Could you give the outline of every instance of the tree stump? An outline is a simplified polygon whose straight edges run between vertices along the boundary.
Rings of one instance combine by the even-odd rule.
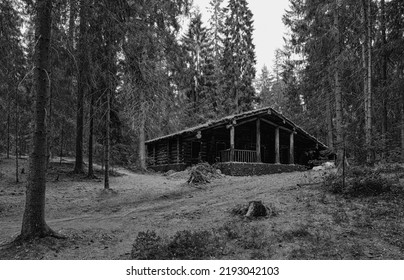
[[[262,202],[263,201],[250,201],[249,204],[247,212],[245,215],[245,216],[250,218],[255,217],[257,217],[268,216],[269,214],[268,208],[263,205]]]

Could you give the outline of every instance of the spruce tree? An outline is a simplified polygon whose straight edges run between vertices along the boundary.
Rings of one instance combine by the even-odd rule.
[[[191,106],[189,114],[194,117],[192,121],[198,123],[206,119],[205,113],[209,111],[210,104],[207,101],[212,93],[211,89],[213,85],[212,77],[214,74],[214,70],[213,61],[211,57],[212,49],[207,28],[203,26],[201,15],[200,13],[196,13],[191,20],[188,31],[183,38],[183,42],[184,48],[187,54],[187,84],[189,85],[187,93]]]
[[[223,4],[224,0],[211,0],[209,4],[210,5],[209,10],[211,14],[209,21],[209,34],[212,44],[212,55],[209,56],[207,65],[206,78],[209,85],[210,94],[209,96],[211,100],[212,108],[211,115],[217,117],[223,112],[222,102],[223,94],[223,87],[221,82],[223,79],[223,74],[221,62],[223,57],[223,52],[224,48],[223,44],[224,30],[226,16]]]
[[[227,14],[224,32],[224,50],[222,63],[224,77],[224,85],[225,105],[226,113],[236,113],[249,110],[253,108],[253,103],[256,97],[254,88],[252,84],[255,77],[255,47],[253,43],[253,15],[247,4],[247,0],[230,0],[226,9]]]

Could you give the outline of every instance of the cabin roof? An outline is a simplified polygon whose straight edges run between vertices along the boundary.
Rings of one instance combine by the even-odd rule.
[[[171,138],[182,135],[214,128],[220,126],[225,125],[253,117],[264,115],[271,116],[271,121],[278,125],[295,131],[302,136],[318,143],[321,149],[325,149],[329,148],[325,144],[318,140],[312,135],[275,110],[270,107],[265,107],[253,110],[237,114],[230,115],[217,120],[212,120],[200,125],[189,128],[170,134],[152,139],[146,141],[146,144],[148,144],[159,141],[165,139]]]

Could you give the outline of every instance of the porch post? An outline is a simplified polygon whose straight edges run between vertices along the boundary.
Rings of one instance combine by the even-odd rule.
[[[181,137],[177,136],[177,143],[176,141],[177,147],[177,157],[176,161],[178,165],[180,162],[180,138]]]
[[[294,164],[294,134],[293,130],[290,134],[290,139],[289,156],[289,162],[290,164]]]
[[[259,117],[256,121],[256,148],[257,162],[261,162],[261,140],[260,125],[260,121]]]
[[[231,124],[230,131],[230,160],[231,162],[234,161],[234,157],[235,141],[235,127],[232,125]]]
[[[278,164],[280,163],[280,151],[279,134],[279,127],[276,127],[275,130],[275,163]]]

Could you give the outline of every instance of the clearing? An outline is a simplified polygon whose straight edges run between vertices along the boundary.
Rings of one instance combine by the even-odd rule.
[[[46,200],[46,219],[51,228],[67,236],[65,240],[47,238],[21,246],[0,247],[0,259],[129,259],[133,242],[141,231],[153,230],[161,237],[168,238],[183,230],[199,231],[208,230],[224,232],[227,240],[220,254],[210,257],[224,259],[404,259],[404,207],[403,174],[394,174],[399,182],[391,192],[376,197],[360,198],[347,198],[325,192],[319,184],[312,184],[321,181],[321,172],[310,171],[248,177],[238,177],[224,176],[206,185],[190,186],[185,183],[188,178],[184,172],[166,176],[159,174],[138,174],[122,168],[115,169],[116,173],[110,180],[111,187],[115,192],[104,192],[102,179],[89,179],[69,173],[74,168],[71,162],[52,163],[48,176]],[[19,233],[24,209],[26,174],[21,174],[21,183],[14,183],[14,160],[2,158],[0,162],[0,244],[10,242]],[[252,219],[233,215],[231,209],[252,200],[259,200],[277,210],[277,215],[266,218]],[[26,168],[27,161],[22,159],[21,166]]]

